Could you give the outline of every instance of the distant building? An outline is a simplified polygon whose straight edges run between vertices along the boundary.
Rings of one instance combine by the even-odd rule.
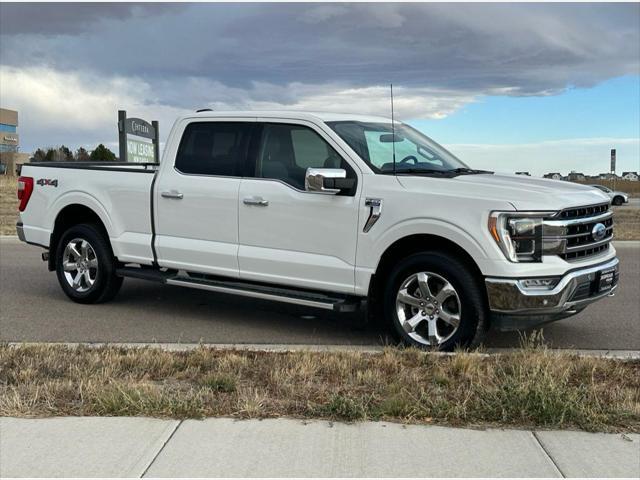
[[[555,172],[550,172],[552,173],[548,173],[543,176],[545,178],[557,180],[561,180],[563,179],[563,175],[561,173]]]
[[[0,108],[0,163],[1,165],[0,170],[9,175],[15,175],[17,166],[28,161],[30,155],[19,152],[20,147],[19,140],[19,136],[17,132],[18,122],[18,111]]]
[[[17,111],[0,108],[0,153],[17,153],[19,146],[19,137],[17,133],[18,119],[18,113]]]
[[[526,172],[522,171],[520,172],[515,172],[516,175],[518,175],[531,176],[529,172]]]
[[[585,178],[584,173],[576,172],[571,172],[568,176],[567,174],[567,179],[571,182],[583,182],[587,179]]]
[[[612,173],[601,173],[597,177],[593,177],[601,180],[610,180],[610,181],[619,179],[619,178],[616,174]]]
[[[571,181],[584,181],[586,178],[584,174],[579,172],[578,172],[573,171],[568,174],[568,180]]]
[[[634,181],[638,181],[639,179],[639,177],[638,172],[623,172],[622,174],[622,178],[625,180]]]

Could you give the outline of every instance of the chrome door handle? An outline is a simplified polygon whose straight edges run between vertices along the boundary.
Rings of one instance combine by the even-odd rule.
[[[177,199],[182,199],[184,195],[180,192],[173,190],[170,191],[165,191],[161,192],[161,196],[164,198]]]
[[[246,205],[263,206],[268,206],[269,202],[261,197],[249,197],[243,199],[243,203]]]

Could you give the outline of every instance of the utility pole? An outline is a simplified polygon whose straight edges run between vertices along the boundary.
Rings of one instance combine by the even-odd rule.
[[[616,187],[616,173],[615,175],[616,167],[616,149],[611,149],[610,154],[610,170],[613,175],[613,188],[615,191]]]

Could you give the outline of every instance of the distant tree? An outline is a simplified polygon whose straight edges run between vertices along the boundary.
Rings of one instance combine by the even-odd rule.
[[[115,161],[116,159],[115,154],[102,144],[100,144],[91,152],[90,157],[91,161],[97,162],[98,161]]]
[[[91,160],[90,156],[86,149],[85,150],[82,146],[76,150],[75,157],[75,161],[85,162]]]
[[[45,155],[44,161],[49,162],[57,161],[58,159],[59,153],[57,149],[52,148],[48,148]]]
[[[58,150],[59,152],[59,161],[73,161],[74,159],[72,151],[67,147],[63,145],[61,145]]]
[[[45,151],[40,148],[38,148],[34,153],[30,160],[32,162],[41,162],[45,161],[46,153]]]

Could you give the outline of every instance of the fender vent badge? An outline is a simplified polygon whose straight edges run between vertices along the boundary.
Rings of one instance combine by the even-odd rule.
[[[377,222],[381,215],[382,209],[382,199],[376,198],[366,198],[365,202],[365,206],[369,207],[370,211],[369,216],[362,231],[365,233],[369,232],[376,222]]]

